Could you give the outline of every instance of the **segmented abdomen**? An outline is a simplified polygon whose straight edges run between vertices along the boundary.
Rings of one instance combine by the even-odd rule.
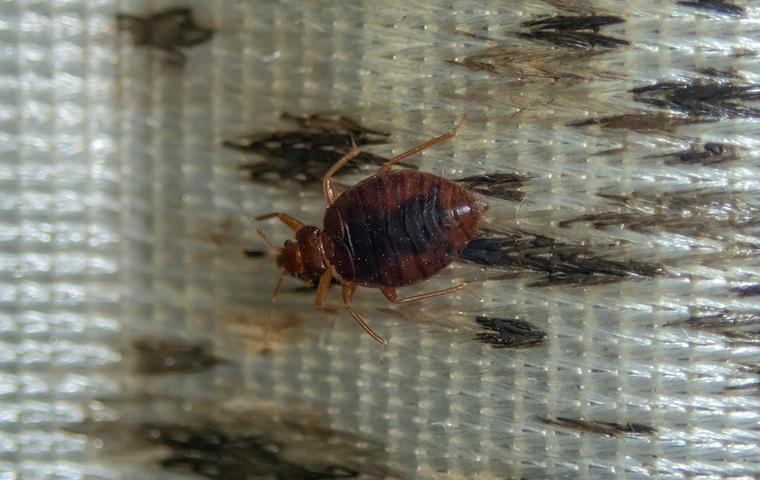
[[[481,209],[472,193],[460,186],[441,177],[426,173],[404,170],[369,177],[341,194],[332,206],[327,209],[324,219],[323,240],[328,257],[342,279],[365,286],[399,287],[415,283],[430,277],[448,265],[474,235],[481,215]]]

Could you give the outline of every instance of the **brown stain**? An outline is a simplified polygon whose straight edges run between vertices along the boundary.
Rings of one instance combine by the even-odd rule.
[[[205,243],[212,248],[205,248],[201,251],[190,256],[190,260],[194,263],[205,263],[215,259],[233,257],[236,261],[242,257],[257,258],[265,256],[267,252],[257,249],[245,249],[243,245],[245,225],[239,215],[224,215],[221,219],[204,230],[203,228],[198,228],[195,232],[188,234],[188,240]]]
[[[581,245],[564,243],[548,237],[527,232],[517,231],[511,232],[503,231],[496,235],[487,232],[471,241],[460,255],[463,260],[483,266],[512,270],[512,275],[527,272],[540,272],[544,274],[543,278],[530,284],[533,287],[564,285],[596,285],[637,278],[648,278],[665,273],[663,267],[652,263],[611,260],[604,258],[601,246]],[[608,256],[620,256],[609,251]]]
[[[680,5],[703,11],[708,11],[726,15],[744,16],[745,12],[744,7],[735,4],[724,0],[699,0],[695,1],[678,1],[677,3]]]
[[[659,82],[630,90],[635,101],[681,113],[693,117],[705,119],[754,118],[760,117],[760,110],[746,105],[741,102],[752,102],[760,100],[760,84],[738,84],[731,81],[722,81],[693,79],[688,81],[678,82]]]
[[[504,200],[522,202],[525,198],[526,194],[518,189],[526,185],[529,178],[527,175],[523,175],[516,173],[495,172],[495,173],[466,177],[454,180],[454,182],[462,184],[470,190],[485,196],[504,199]]]
[[[656,107],[668,111],[658,112],[640,112],[590,118],[567,123],[572,127],[598,126],[604,129],[625,129],[645,133],[653,133],[660,132],[673,133],[681,126],[698,123],[714,122],[722,119],[739,118],[760,118],[760,110],[745,103],[760,100],[760,84],[737,83],[730,78],[722,77],[717,80],[713,78],[703,79],[699,78],[677,82],[660,82],[635,88],[629,91],[635,101]],[[732,151],[719,144],[712,143],[705,153],[694,152],[684,154],[679,158],[684,162],[693,162],[706,161],[713,157],[724,155],[729,159]],[[720,73],[716,70],[710,74]]]
[[[188,7],[170,7],[152,14],[138,16],[122,13],[116,15],[117,26],[120,30],[129,32],[135,45],[156,48],[164,53],[168,62],[181,66],[186,62],[186,55],[183,50],[209,41],[213,35],[213,31],[198,25],[194,20],[192,9]]]
[[[609,15],[560,15],[551,17],[544,17],[523,21],[521,25],[530,29],[517,35],[521,38],[536,41],[546,42],[558,47],[573,49],[589,50],[600,49],[613,49],[630,45],[628,41],[598,33],[605,26],[626,22],[622,17]]]
[[[536,30],[576,31],[581,31],[586,30],[595,32],[606,26],[624,23],[625,19],[619,16],[611,15],[599,15],[588,14],[584,15],[564,15],[541,17],[523,21],[520,25]]]
[[[578,15],[598,15],[599,13],[591,1],[587,0],[543,0],[543,3],[550,5],[561,11]]]
[[[638,190],[625,195],[610,194],[602,192],[596,195],[619,205],[639,208],[644,206],[655,207],[662,209],[676,209],[680,210],[697,209],[705,209],[713,207],[735,209],[753,208],[754,205],[760,205],[756,196],[752,191],[734,190],[728,190],[706,186],[675,191],[663,192],[655,190]]]
[[[449,60],[448,63],[474,70],[490,72],[500,76],[512,77],[524,81],[542,78],[555,81],[560,80],[566,80],[577,82],[601,77],[608,78],[617,78],[618,74],[611,72],[601,71],[594,67],[591,60],[604,52],[600,50],[561,50],[541,48],[534,45],[530,46],[508,45],[497,45],[485,49],[477,53],[466,56],[461,59]]]
[[[591,61],[592,58],[620,47],[630,45],[627,41],[599,33],[600,29],[608,25],[625,22],[623,18],[609,15],[596,15],[588,13],[580,15],[559,15],[551,17],[540,17],[524,21],[520,24],[526,31],[512,33],[517,38],[525,43],[512,45],[500,40],[465,31],[456,32],[472,38],[501,43],[460,59],[450,60],[451,64],[521,79],[540,77],[555,80],[581,81],[597,78],[617,78],[617,73],[598,70]]]
[[[745,285],[737,287],[732,288],[729,290],[735,294],[739,297],[747,297],[760,296],[760,284],[748,284],[750,285]]]
[[[571,429],[584,433],[588,433],[602,435],[610,437],[629,436],[653,436],[657,434],[657,429],[640,423],[631,422],[625,423],[608,422],[561,417],[538,418],[543,423],[549,425],[553,425]]]
[[[706,76],[716,78],[743,80],[746,79],[741,74],[734,69],[719,69],[715,67],[710,66],[710,67],[701,68],[696,71]]]
[[[752,382],[734,385],[727,386],[724,388],[724,392],[729,393],[734,392],[741,393],[745,392],[749,390],[755,390],[760,391],[760,381],[755,381],[757,382]]]
[[[660,132],[673,133],[681,126],[698,123],[704,123],[712,120],[697,120],[689,117],[660,113],[631,113],[609,116],[595,117],[568,123],[567,126],[574,127],[578,127],[597,126],[603,129],[613,129],[611,130],[623,129],[635,131],[643,133],[655,133]]]
[[[724,219],[717,219],[709,213],[702,212],[690,217],[684,217],[679,211],[654,214],[608,212],[584,215],[560,222],[559,227],[567,227],[577,222],[590,223],[596,229],[616,228],[621,227],[634,231],[653,233],[661,230],[697,238],[707,238],[716,240],[727,241],[732,232],[743,231],[755,227],[760,223],[760,219],[750,218],[739,219],[732,216]]]
[[[331,462],[306,459],[290,460],[282,450],[286,445],[254,433],[227,432],[215,426],[188,427],[183,425],[161,424],[145,424],[137,433],[146,436],[157,444],[169,449],[170,454],[160,462],[164,469],[182,472],[189,471],[210,479],[246,480],[252,476],[288,479],[311,478],[333,479],[358,477],[360,472],[352,467]]]
[[[693,143],[689,149],[671,154],[663,155],[668,158],[667,164],[697,164],[706,166],[723,164],[737,160],[741,158],[739,154],[740,147],[730,144],[715,142],[708,142],[704,143]]]
[[[725,309],[717,310],[695,308],[693,313],[686,319],[669,322],[662,326],[672,328],[687,328],[723,336],[733,344],[747,346],[760,346],[760,311],[738,311]]]
[[[460,480],[469,478],[476,478],[478,480],[514,480],[534,478],[538,480],[538,477],[530,477],[526,476],[520,477],[510,477],[506,472],[490,472],[484,471],[478,472],[476,477],[473,477],[472,470],[464,470],[460,467],[449,465],[445,471],[437,470],[430,466],[424,465],[418,468],[418,478],[423,478],[427,480]]]
[[[740,363],[738,364],[734,364],[739,372],[743,372],[746,375],[736,378],[742,383],[733,383],[724,387],[723,391],[728,394],[746,395],[748,392],[755,391],[760,394],[760,378],[760,368],[760,364],[754,364]],[[757,379],[751,380],[747,377],[754,377]]]
[[[506,348],[519,349],[539,346],[546,342],[547,338],[546,333],[529,322],[520,319],[508,318],[497,318],[482,316],[478,316],[474,321],[486,330],[486,332],[478,333],[474,338],[480,342],[491,346],[498,349]]]
[[[622,196],[603,194],[598,195],[618,205],[618,210],[582,215],[561,221],[558,225],[562,228],[567,228],[576,223],[590,223],[594,229],[618,228],[622,227],[636,232],[653,233],[660,231],[665,231],[695,238],[703,238],[727,242],[732,240],[734,232],[751,231],[760,224],[760,205],[754,192],[725,190],[708,187],[672,192],[657,192],[641,191]]]
[[[351,150],[354,144],[359,147],[374,145],[387,144],[389,133],[379,129],[365,127],[349,117],[335,113],[317,113],[305,115],[295,115],[283,113],[283,119],[298,126],[300,130],[286,130],[248,135],[223,141],[222,146],[248,154],[254,154],[260,157],[258,161],[241,165],[240,169],[249,180],[266,185],[283,186],[288,182],[295,182],[304,186],[308,185],[313,186],[318,185],[329,168],[342,157]],[[382,165],[388,159],[363,150],[341,170],[340,174],[355,172],[368,165]],[[403,164],[409,168],[415,168],[411,165]]]
[[[322,112],[310,114],[295,115],[286,112],[281,114],[281,118],[295,123],[298,127],[309,131],[336,132],[345,132],[360,136],[364,135],[369,136],[386,137],[390,136],[390,132],[378,129],[366,127],[362,125],[355,120],[338,112]]]
[[[166,339],[145,337],[131,341],[131,349],[135,355],[135,369],[138,373],[146,375],[171,374],[178,373],[184,374],[201,372],[223,363],[223,359],[213,353],[213,348],[210,344],[189,341],[180,339]]]
[[[97,419],[101,412],[114,406],[106,399],[86,422],[69,426],[67,430],[87,435],[91,439],[98,439],[103,453],[124,457],[138,455],[165,470],[180,473],[192,473],[208,479],[247,480],[252,478],[299,479],[379,478],[400,478],[400,473],[389,469],[385,445],[366,437],[324,426],[324,412],[293,403],[285,405],[248,394],[234,399],[225,396],[223,401],[197,400],[157,396],[131,399],[140,404],[118,403],[119,416],[105,421]]]
[[[602,48],[611,49],[629,45],[628,41],[592,32],[588,32],[544,31],[542,30],[523,33],[519,34],[520,38],[546,42],[557,46],[576,49],[588,50],[592,50],[596,48]]]
[[[303,184],[315,184],[319,182],[331,165],[335,163],[351,149],[352,135],[315,132],[277,132],[269,134],[249,136],[240,139],[224,141],[223,146],[247,153],[254,153],[265,158],[255,163],[246,163],[239,167],[249,180],[259,183],[276,186],[285,181],[291,181]],[[363,165],[381,165],[387,158],[363,151],[346,165],[346,173],[359,170]],[[354,138],[358,147],[368,144],[360,138]]]
[[[228,243],[237,228],[237,223],[234,217],[227,215],[221,219],[208,235],[208,240],[217,247],[222,247]]]
[[[304,338],[304,319],[299,315],[278,310],[276,305],[262,310],[272,313],[232,312],[226,312],[219,315],[218,320],[219,324],[238,336],[238,340],[243,344],[248,353],[255,355],[263,355],[276,353],[286,350],[291,344]],[[323,327],[328,328],[327,323]]]
[[[239,240],[242,232],[242,228],[236,215],[224,215],[217,221],[209,225],[201,227],[194,231],[188,234],[188,239],[194,241],[206,243],[210,245],[216,253],[222,251]],[[199,255],[197,260],[202,260],[214,256],[214,254]]]

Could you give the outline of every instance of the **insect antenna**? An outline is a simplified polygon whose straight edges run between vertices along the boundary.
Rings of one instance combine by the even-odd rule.
[[[256,227],[256,231],[269,246],[279,253],[283,252],[281,247],[277,245],[266,236],[260,228]],[[245,219],[253,225],[256,225],[256,221],[260,218],[253,218],[248,214],[243,211],[243,207],[242,203],[239,204],[241,212]]]
[[[274,312],[274,306],[276,303],[278,294],[282,283],[287,272],[285,269],[281,270],[281,271],[273,291],[271,304],[267,314],[267,320],[264,327],[264,331],[262,337],[262,341],[264,345],[268,345],[270,332],[272,327],[272,319]],[[259,235],[269,246],[279,253],[282,253],[283,248],[277,245],[257,226],[256,230]],[[245,218],[249,220],[252,224],[254,222],[248,214],[244,214]],[[253,220],[259,220],[257,218]]]
[[[272,295],[272,299],[270,307],[267,314],[267,320],[265,324],[262,339],[264,345],[268,345],[268,341],[271,330],[271,327],[273,323],[272,318],[274,314],[274,306],[276,303],[278,294],[286,272],[287,271],[283,269],[280,274],[277,282],[274,288]]]
[[[257,232],[267,244],[279,253],[281,253],[283,249],[279,246],[277,245],[268,238],[261,229],[257,227],[256,230]]]
[[[277,282],[274,288],[272,295],[272,305],[276,304],[278,294],[285,275],[287,271],[283,269],[280,274]]]

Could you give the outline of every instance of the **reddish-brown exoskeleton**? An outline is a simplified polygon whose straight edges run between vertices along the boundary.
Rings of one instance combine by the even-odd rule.
[[[401,299],[397,298],[396,288],[420,282],[432,276],[451,263],[476,232],[483,209],[472,192],[446,179],[432,174],[409,170],[391,171],[393,165],[431,146],[453,138],[456,134],[456,129],[436,137],[393,158],[381,166],[377,172],[336,197],[331,181],[334,174],[360,152],[355,147],[329,169],[323,178],[323,191],[327,206],[322,230],[314,226],[308,226],[288,214],[278,212],[256,217],[262,220],[276,217],[295,231],[295,242],[287,241],[281,248],[269,242],[278,252],[277,264],[283,271],[303,280],[318,282],[316,300],[317,308],[322,305],[334,276],[340,280],[345,307],[358,324],[378,343],[385,344],[384,339],[374,332],[352,306],[352,298],[357,286],[377,288],[393,303],[403,303],[450,293],[465,288],[462,284]]]

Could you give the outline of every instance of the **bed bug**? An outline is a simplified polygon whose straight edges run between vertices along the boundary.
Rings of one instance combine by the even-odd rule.
[[[282,247],[274,245],[259,228],[258,233],[278,252],[277,265],[283,269],[275,290],[274,298],[285,273],[317,284],[316,307],[321,308],[334,276],[338,278],[342,287],[342,299],[346,309],[357,323],[378,343],[385,344],[384,339],[375,332],[352,306],[352,300],[357,286],[377,288],[393,303],[404,303],[450,293],[465,288],[464,284],[398,299],[396,289],[421,282],[433,276],[453,261],[476,232],[484,209],[473,192],[440,176],[412,170],[391,170],[393,165],[434,145],[453,138],[461,121],[454,129],[402,153],[386,162],[373,174],[336,196],[332,183],[332,176],[361,151],[355,146],[329,169],[323,177],[323,192],[327,205],[322,229],[307,225],[285,213],[277,212],[257,217],[257,221],[276,217],[295,232],[295,241],[287,240]]]

